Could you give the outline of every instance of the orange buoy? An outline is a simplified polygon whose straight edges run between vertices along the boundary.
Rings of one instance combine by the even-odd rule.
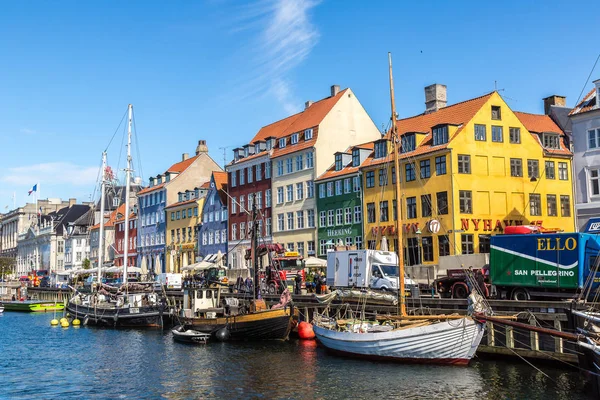
[[[311,324],[305,321],[299,323],[298,328],[298,334],[300,339],[307,340],[311,340],[315,338],[315,335]]]

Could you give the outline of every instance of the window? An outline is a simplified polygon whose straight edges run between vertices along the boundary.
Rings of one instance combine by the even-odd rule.
[[[326,211],[321,211],[320,214],[320,227],[324,227],[327,226],[327,215]]]
[[[375,185],[374,175],[374,171],[368,171],[366,174],[366,187],[369,188],[373,188]]]
[[[344,193],[346,194],[351,193],[351,180],[350,178],[346,178],[345,180],[344,178]]]
[[[556,195],[551,194],[547,194],[547,212],[548,216],[557,216],[557,202]]]
[[[221,220],[224,221],[228,220],[227,219],[227,208],[223,208],[221,212],[222,212]],[[197,209],[196,207],[195,212]]]
[[[277,204],[282,204],[284,201],[284,191],[283,187],[278,187],[277,190]]]
[[[362,236],[356,236],[355,239],[355,243],[356,249],[361,250],[362,248]]]
[[[182,212],[178,211],[176,213],[176,219],[179,220],[181,219],[181,213]]]
[[[374,148],[374,158],[377,159],[382,158],[387,156],[387,142],[386,140],[382,140],[377,142],[376,141]]]
[[[271,207],[272,203],[272,196],[271,189],[267,189],[265,192],[265,207]]]
[[[280,213],[282,214],[278,214],[278,231],[283,231],[285,230],[284,219],[284,214]]]
[[[193,214],[196,218],[198,215],[198,207],[194,207],[193,210]],[[225,220],[225,218],[222,219]]]
[[[375,203],[367,203],[367,222],[370,223],[374,223],[376,222],[375,211]]]
[[[240,195],[239,199],[240,211],[242,213],[243,213],[245,209],[244,210],[245,202],[245,197],[244,195]]]
[[[446,174],[446,157],[444,154],[443,156],[439,156],[435,158],[436,170],[436,175],[442,175]]]
[[[473,234],[462,234],[461,237],[461,246],[462,254],[474,254],[474,241]]]
[[[345,245],[348,246],[352,246],[353,244],[353,238],[351,237],[346,237],[345,240]]]
[[[591,169],[589,170],[590,182],[590,191],[592,196],[596,196],[600,195],[600,169]]]
[[[297,242],[297,252],[302,256],[304,256],[304,242]]]
[[[407,163],[405,167],[406,178],[406,182],[414,181],[416,179],[415,172],[415,167],[413,163]]]
[[[309,129],[307,129],[304,131],[305,141],[312,139],[313,135],[313,129],[311,128]]]
[[[337,180],[336,182],[335,180],[335,194],[337,195],[341,195],[342,193],[342,182],[341,180]]]
[[[520,142],[520,128],[509,127],[509,142],[515,144],[521,143]]]
[[[358,149],[353,149],[352,154],[352,166],[354,167],[358,167],[360,164],[360,150]]]
[[[62,241],[58,241],[57,244],[57,252],[60,253],[64,253],[64,242]]]
[[[433,146],[440,145],[448,142],[448,127],[449,126],[445,125],[443,126],[439,126],[435,128],[434,127],[432,131],[433,135]]]
[[[352,178],[353,184],[353,192],[359,192],[360,190],[360,178],[357,176],[356,176]]]
[[[571,216],[570,197],[567,195],[562,195],[560,196],[561,210],[561,216],[564,217],[569,217]]]
[[[354,223],[359,223],[361,222],[362,214],[361,206],[355,206],[354,209]]]
[[[486,141],[486,126],[484,125],[476,124],[474,125],[475,135],[475,140],[478,141]]]
[[[385,222],[389,221],[389,212],[388,201],[382,201],[378,204],[380,204],[380,222]]]
[[[304,197],[304,183],[302,182],[296,184],[296,199],[298,200],[302,200]]]
[[[421,195],[421,201],[422,217],[429,217],[432,215],[431,204],[431,197],[430,193],[425,195]]]
[[[423,236],[422,238],[423,260],[424,261],[431,262],[434,260],[433,249],[433,240],[432,236]]]
[[[335,157],[335,169],[336,171],[340,171],[343,167],[342,162],[342,154],[336,154]]]
[[[287,229],[289,230],[293,230],[294,228],[294,213],[292,212],[288,212],[287,215]]]
[[[425,179],[430,177],[431,173],[430,168],[430,160],[428,159],[426,160],[421,160],[420,163],[420,175],[421,179]]]
[[[545,170],[546,168],[545,174],[547,179],[555,179],[555,165],[554,161],[546,161],[545,164]]]
[[[265,179],[270,179],[271,177],[271,162],[269,161],[265,163]]]
[[[416,147],[416,141],[415,134],[408,134],[404,136],[403,136],[401,140],[401,152],[404,153],[412,151],[414,151]]]
[[[386,186],[388,182],[388,179],[387,168],[382,168],[380,169],[379,170],[379,186]]]
[[[247,170],[247,181],[248,183],[252,183],[253,181],[253,169],[254,169],[251,165]]]
[[[286,159],[286,173],[288,173],[288,174],[293,172],[293,160],[291,157]]]
[[[327,213],[328,217],[327,226],[334,226],[335,224],[335,214],[334,210],[328,210]]]
[[[523,176],[522,165],[522,160],[519,158],[511,158],[510,161],[511,176],[514,177],[521,177]]]
[[[543,135],[543,145],[545,148],[554,149],[560,149],[560,140],[559,136],[555,134],[545,133]]]
[[[277,170],[278,176],[284,175],[283,174],[283,160],[278,160],[277,163]]]
[[[313,241],[308,241],[307,244],[307,249],[308,255],[314,255],[315,253],[315,242]]]
[[[341,209],[336,209],[336,225],[339,226],[343,225],[343,209],[339,208]]]
[[[207,245],[208,241],[208,234],[207,232],[203,232],[202,237],[202,243],[203,245]],[[232,227],[232,240],[236,240],[236,224],[233,224]]]
[[[238,213],[237,212],[237,199],[236,197],[232,197],[231,201],[231,205],[230,207],[232,214]],[[205,215],[206,217],[206,214]]]
[[[470,155],[458,155],[458,173],[466,174],[470,174],[471,173],[470,162]]]
[[[220,242],[220,238],[219,231],[216,231],[214,237],[214,242],[215,244],[219,244]]]
[[[315,226],[315,213],[314,209],[311,209],[307,210],[307,224],[309,228],[314,228]]]
[[[496,120],[501,120],[501,110],[500,106],[491,106],[491,119]]]
[[[461,213],[465,213],[470,214],[472,213],[472,192],[470,191],[465,191],[461,190],[460,192],[459,190],[459,208]]]
[[[226,240],[227,236],[226,229],[223,229],[221,232],[221,241],[222,243],[226,243],[227,239]]]
[[[327,241],[325,239],[321,239],[319,242],[320,247],[319,248],[319,254],[321,255],[325,255],[326,253],[326,245]]]
[[[490,235],[478,235],[479,247],[479,253],[481,254],[486,253],[490,253]]]
[[[417,212],[416,197],[408,197],[406,200],[406,207],[407,207],[406,211],[407,215],[407,219],[413,219],[417,217]]]
[[[256,192],[255,196],[256,206],[258,210],[262,209],[262,192]]]
[[[449,239],[447,235],[439,235],[438,238],[438,248],[439,256],[446,256],[450,255],[450,246]]]
[[[539,178],[539,161],[537,160],[529,160],[527,161],[528,169],[528,177],[531,178]]]
[[[559,180],[568,180],[568,166],[567,162],[558,162],[558,172]]]
[[[393,216],[393,220],[396,221],[398,217],[397,210],[397,203],[396,199],[393,199],[392,202]]]
[[[299,171],[303,170],[303,155],[300,155],[296,156],[296,170]]]
[[[352,210],[350,207],[346,207],[348,208],[345,208],[345,213],[344,211],[345,217],[345,224],[352,224]]]
[[[327,197],[332,197],[334,195],[333,186],[333,182],[327,182]]]
[[[211,232],[209,232],[208,239],[208,244],[211,245],[214,243],[214,234],[211,230]]]
[[[241,224],[240,222],[240,239],[245,239],[247,235],[246,225],[243,221]]]
[[[439,215],[443,215],[448,214],[448,201],[447,192],[437,192],[436,195],[438,213]]]
[[[291,135],[291,139],[290,144],[293,145],[298,143],[299,134],[297,133],[295,133]]]
[[[187,212],[187,216],[188,218],[192,218],[192,214],[193,212],[192,208],[188,208]]]
[[[296,214],[297,219],[296,223],[297,225],[297,229],[304,229],[304,212],[302,211],[297,211]]]
[[[314,156],[312,152],[306,154],[306,168],[313,168],[314,166]]]
[[[171,221],[174,221],[175,219],[175,212],[171,212]]]
[[[533,216],[541,216],[541,198],[540,194],[533,194],[533,193],[529,195],[530,209],[530,215]]]
[[[492,126],[492,142],[503,142],[503,127],[501,126]]]
[[[280,138],[279,141],[279,148],[285,148],[286,146],[286,139],[284,138]]]
[[[322,183],[323,184],[319,184],[319,198],[325,198],[326,196],[326,184]]]
[[[588,149],[595,149],[600,147],[600,128],[596,129],[594,129],[588,130]]]
[[[294,200],[293,195],[293,185],[287,185],[286,188],[286,201],[289,202],[293,201]]]
[[[272,234],[272,220],[271,218],[267,218],[266,221],[265,233],[268,237],[269,236]]]
[[[244,185],[245,183],[245,168],[240,170],[239,179],[239,183],[240,185]]]

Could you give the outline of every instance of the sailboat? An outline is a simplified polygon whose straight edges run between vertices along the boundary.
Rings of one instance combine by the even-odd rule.
[[[163,327],[163,315],[166,309],[166,303],[163,298],[154,292],[153,284],[127,284],[129,229],[129,198],[131,175],[131,134],[133,107],[130,103],[128,107],[128,129],[127,152],[124,236],[124,242],[123,285],[119,288],[115,288],[102,284],[103,255],[104,251],[104,224],[105,190],[107,179],[106,150],[102,156],[102,168],[101,195],[98,264],[98,284],[96,290],[89,294],[80,293],[76,291],[67,306],[68,313],[74,318],[82,320],[84,325],[88,324],[115,327]]]
[[[404,279],[399,279],[399,317],[384,317],[385,321],[366,321],[362,318],[346,320],[331,318],[321,315],[315,316],[313,329],[317,339],[324,347],[334,353],[360,358],[405,362],[467,365],[474,355],[485,331],[485,324],[469,316],[448,315],[432,316],[408,316],[406,308]],[[398,134],[396,116],[392,71],[391,54],[388,54],[392,121],[391,140],[392,138],[396,178],[396,198],[401,199],[398,157],[400,153],[401,139]],[[405,276],[404,269],[403,251],[398,251],[399,277]],[[396,232],[398,232],[398,244],[402,243],[401,219],[399,214],[396,223]],[[481,308],[475,292],[469,298]]]
[[[184,290],[184,306],[179,333],[191,330],[204,334],[208,334],[212,337],[222,341],[229,340],[283,340],[287,339],[293,324],[293,317],[295,312],[289,291],[285,289],[280,298],[280,303],[268,309],[264,300],[260,298],[260,278],[259,255],[257,250],[258,236],[257,209],[254,201],[252,216],[252,241],[251,252],[253,261],[254,277],[253,297],[249,299],[241,299],[229,297],[218,287],[189,288]]]

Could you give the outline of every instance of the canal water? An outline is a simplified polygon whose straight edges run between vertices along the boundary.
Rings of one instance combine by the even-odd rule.
[[[591,399],[590,389],[577,371],[546,366],[543,362],[535,362],[549,377],[545,376],[522,361],[508,362],[476,359],[467,367],[453,367],[393,364],[348,359],[331,356],[312,342],[301,341],[248,343],[211,343],[199,346],[191,346],[173,342],[170,332],[100,329],[89,327],[63,329],[49,326],[52,314],[30,314],[5,312],[0,318],[0,398],[51,399],[60,398],[110,399],[127,398],[156,399],[462,399]]]

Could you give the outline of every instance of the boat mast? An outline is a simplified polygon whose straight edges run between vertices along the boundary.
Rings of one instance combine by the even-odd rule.
[[[99,231],[98,254],[98,283],[97,287],[100,285],[102,276],[102,270],[104,250],[104,224],[105,202],[106,171],[107,168],[106,161],[107,152],[103,152],[102,155],[101,189],[100,208],[100,226]]]
[[[397,205],[397,212],[396,225],[395,229],[398,236],[396,250],[398,256],[399,274],[399,310],[401,316],[407,316],[406,308],[405,293],[403,243],[401,217],[401,200],[400,179],[399,156],[401,152],[401,139],[398,134],[396,116],[394,89],[392,69],[392,61],[391,52],[388,52],[389,70],[390,94],[391,102],[392,122],[390,136],[394,160],[395,172],[395,194]]]
[[[252,259],[254,270],[254,298],[255,300],[260,298],[260,276],[258,266],[258,227],[256,222],[257,216],[256,198],[253,198],[252,217],[252,234],[251,251]],[[254,196],[254,194],[251,195]]]
[[[128,127],[127,150],[127,155],[126,178],[125,206],[124,239],[123,283],[127,284],[128,277],[127,272],[128,257],[129,237],[129,215],[130,201],[129,197],[130,187],[131,163],[131,153],[130,149],[131,145],[132,111],[132,105],[128,104]]]

